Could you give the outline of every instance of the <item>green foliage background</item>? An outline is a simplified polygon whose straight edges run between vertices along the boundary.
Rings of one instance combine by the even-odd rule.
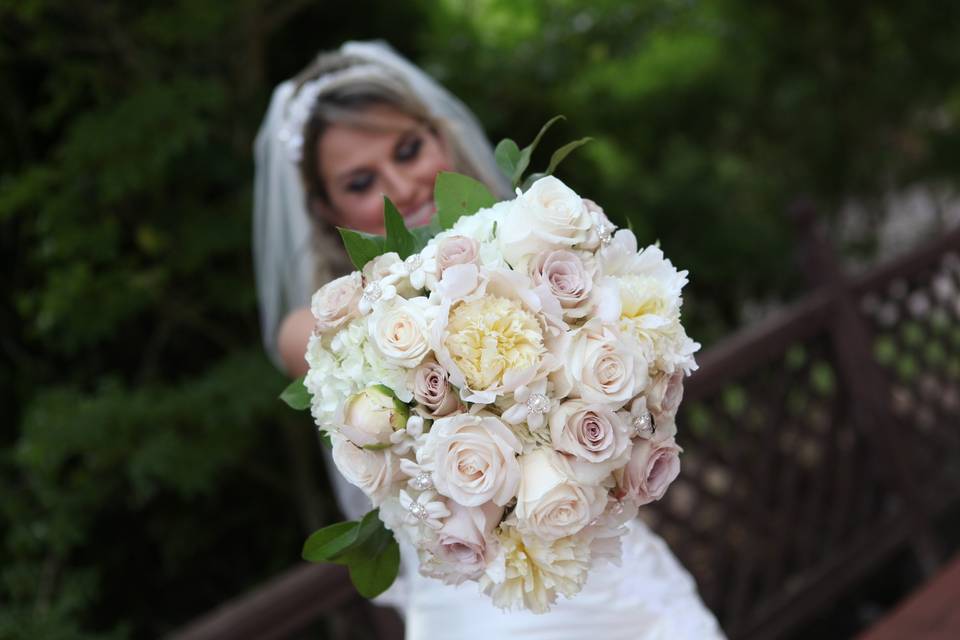
[[[285,383],[260,353],[250,256],[251,144],[274,84],[298,71],[316,51],[350,38],[386,38],[473,106],[494,140],[508,135],[524,145],[557,112],[569,117],[545,139],[532,167],[545,167],[550,150],[586,134],[597,138],[564,163],[558,174],[622,222],[629,218],[643,241],[660,240],[669,256],[693,274],[685,309],[693,334],[709,344],[739,324],[743,300],[785,299],[798,291],[784,206],[799,193],[812,194],[828,212],[846,197],[873,198],[892,186],[918,182],[955,184],[960,146],[960,5],[950,3],[706,0],[391,2],[368,0],[339,3],[186,0],[142,3],[32,0],[0,3],[0,257],[4,295],[0,308],[0,394],[5,418],[0,429],[0,638],[117,638],[158,636],[295,562],[306,533],[335,515],[321,482],[310,426],[275,399]]]

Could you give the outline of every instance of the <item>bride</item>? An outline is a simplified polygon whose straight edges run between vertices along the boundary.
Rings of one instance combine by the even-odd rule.
[[[294,378],[306,372],[304,353],[314,323],[308,304],[311,293],[328,280],[353,270],[333,230],[336,225],[382,234],[382,195],[392,199],[410,227],[426,224],[434,213],[433,186],[438,171],[455,170],[484,182],[498,197],[510,197],[510,186],[497,168],[489,144],[471,111],[421,71],[383,44],[351,42],[320,56],[297,77],[278,86],[256,141],[254,245],[258,294],[265,347],[275,363]],[[418,575],[415,551],[403,549],[401,578],[377,601],[397,607],[405,619],[407,639],[521,637],[549,640],[596,638],[667,639],[702,639],[723,637],[715,619],[699,599],[694,581],[659,537],[636,519],[623,539],[622,565],[595,566],[583,590],[573,598],[559,601],[549,613],[502,612],[470,582],[454,587]],[[365,495],[339,476],[326,449],[327,465],[340,507],[348,518],[359,518],[371,507]]]

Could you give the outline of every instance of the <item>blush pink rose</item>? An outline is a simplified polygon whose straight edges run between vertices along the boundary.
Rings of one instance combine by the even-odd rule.
[[[362,279],[359,272],[355,272],[349,275],[336,279],[326,284],[313,295],[311,302],[311,310],[315,320],[315,331],[319,334],[330,332],[338,328],[359,315],[358,305],[362,292]]]
[[[682,451],[673,438],[661,442],[639,439],[635,441],[629,461],[625,467],[615,473],[619,489],[625,499],[630,500],[639,505],[643,505],[661,499],[669,486],[678,476],[680,469],[679,453]]]
[[[458,235],[453,235],[439,241],[437,247],[436,258],[438,277],[442,277],[443,272],[448,268],[455,265],[470,264],[476,263],[479,251],[479,243],[474,239]]]
[[[488,560],[493,554],[497,539],[492,534],[493,530],[500,522],[504,509],[490,502],[478,507],[466,507],[450,500],[448,504],[451,513],[437,533],[437,538],[431,549],[435,557],[435,561],[425,563],[424,567],[430,576],[439,578],[448,584],[458,585],[465,581],[479,578],[486,568]]]
[[[445,368],[433,361],[428,361],[421,364],[414,373],[413,394],[418,404],[418,412],[425,417],[432,418],[440,418],[457,412],[462,409],[462,405],[457,394],[448,383],[448,374]]]
[[[578,254],[568,250],[555,250],[539,254],[529,264],[529,273],[534,285],[546,284],[551,292],[557,299],[563,309],[563,315],[569,318],[581,318],[589,313],[591,306],[591,293],[593,285],[593,273],[586,266]]]
[[[682,400],[684,389],[683,384],[684,372],[679,369],[672,374],[661,373],[653,379],[646,393],[647,408],[652,415],[658,431],[665,430],[674,423],[677,411]]]

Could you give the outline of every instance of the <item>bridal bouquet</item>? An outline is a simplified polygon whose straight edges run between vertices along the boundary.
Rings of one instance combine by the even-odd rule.
[[[548,174],[538,179],[513,199],[497,203],[481,184],[457,174],[440,174],[436,188],[437,217],[432,227],[410,231],[389,201],[385,202],[386,238],[342,230],[345,245],[359,270],[325,285],[311,299],[316,325],[306,356],[310,368],[302,383],[313,419],[329,440],[338,472],[368,495],[376,509],[361,521],[337,524],[315,533],[303,548],[306,559],[346,563],[361,593],[374,596],[394,581],[399,555],[395,538],[414,547],[419,555],[421,573],[453,585],[475,580],[497,607],[546,612],[559,594],[570,597],[580,591],[595,560],[619,561],[619,539],[639,506],[661,498],[679,470],[674,418],[681,398],[683,377],[697,367],[693,355],[700,345],[688,338],[681,323],[681,290],[687,280],[655,245],[640,249],[631,230],[616,230],[600,208]]]

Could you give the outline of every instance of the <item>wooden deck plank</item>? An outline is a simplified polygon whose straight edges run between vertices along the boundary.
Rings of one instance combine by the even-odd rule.
[[[955,640],[960,637],[960,554],[958,554],[929,582],[913,593],[893,611],[859,637],[859,640],[898,640],[906,638],[913,640]]]

